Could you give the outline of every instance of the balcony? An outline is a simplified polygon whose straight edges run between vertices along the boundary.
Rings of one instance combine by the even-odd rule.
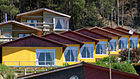
[[[3,43],[11,41],[17,39],[18,37],[9,38],[11,37],[7,38],[9,37],[0,37],[0,43]]]

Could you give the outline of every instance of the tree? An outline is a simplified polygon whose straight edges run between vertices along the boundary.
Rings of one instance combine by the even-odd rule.
[[[4,21],[5,19],[5,14],[9,14],[7,15],[11,16],[7,19],[13,19],[15,15],[19,12],[18,7],[17,9],[13,3],[13,0],[12,1],[10,0],[0,0],[0,10],[1,14],[2,18],[1,16],[1,21]]]
[[[16,79],[16,76],[14,71],[8,67],[4,65],[0,64],[0,79]]]
[[[125,62],[118,62],[118,57],[116,56],[111,56],[110,58],[111,68],[114,69],[121,71],[130,73],[135,74],[137,74],[135,69],[134,69],[133,65],[129,64],[128,64]],[[101,66],[105,67],[109,67],[109,57],[106,57],[96,62],[95,64]]]

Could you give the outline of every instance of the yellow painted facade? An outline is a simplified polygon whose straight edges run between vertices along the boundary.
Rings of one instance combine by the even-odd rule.
[[[63,64],[63,48],[61,47],[2,47],[2,60],[3,64],[7,65],[8,66],[35,66],[36,64],[36,49],[55,49],[55,65],[60,66],[64,65]]]

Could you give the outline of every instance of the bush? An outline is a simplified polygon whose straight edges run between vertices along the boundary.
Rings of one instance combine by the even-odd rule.
[[[134,49],[130,50],[130,62],[133,63],[137,63],[140,59],[140,48],[136,49]],[[119,56],[121,59],[121,61],[128,61],[128,54],[129,50],[127,49],[125,50],[123,50],[119,52]]]
[[[118,57],[116,56],[111,56],[110,58],[111,68],[114,69],[121,71],[130,73],[135,74],[137,74],[135,69],[134,69],[133,65],[129,64],[128,64],[125,62],[123,62],[119,63],[118,61]],[[109,57],[106,57],[96,62],[95,64],[103,67],[108,67],[109,69]]]
[[[14,71],[8,67],[2,64],[0,64],[0,75],[1,79],[3,78],[4,79],[16,79],[16,76]]]

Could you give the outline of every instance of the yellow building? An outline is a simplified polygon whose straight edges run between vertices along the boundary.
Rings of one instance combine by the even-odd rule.
[[[65,36],[52,32],[52,33],[44,35],[42,37],[52,40],[59,42],[66,45],[67,46],[63,53],[63,61],[69,64],[70,66],[70,64],[74,64],[79,63],[78,53],[80,52],[80,48],[83,44],[83,43],[79,41]]]
[[[90,28],[90,30],[104,35],[112,38],[109,42],[109,46],[110,54],[113,55],[119,55],[119,48],[118,41],[121,36],[120,35],[106,30],[98,27],[92,27],[94,28]]]
[[[108,42],[113,38],[111,38],[108,36],[106,36],[102,34],[89,30],[85,28],[81,28],[83,29],[76,30],[75,32],[83,34],[90,37],[98,40],[99,42],[96,44],[95,49],[96,53],[95,51],[95,57],[97,61],[102,58],[107,57],[109,52],[108,51]]]
[[[62,66],[63,64],[63,49],[67,48],[66,47],[66,46],[58,42],[47,39],[33,35],[29,35],[31,36],[27,36],[16,40],[1,44],[2,50],[2,63],[8,66],[48,66],[53,65]]]
[[[72,31],[68,30],[70,31],[67,31],[60,34],[67,37],[68,37],[72,39],[80,41],[80,42],[84,43],[83,47],[82,45],[80,50],[79,48],[80,51],[78,53],[78,61],[81,62],[81,61],[90,62],[92,63],[96,61],[95,50],[95,46],[98,42],[99,41],[95,39],[82,34]]]
[[[110,27],[106,26],[108,27],[103,27],[103,29],[107,30],[114,33],[118,34],[122,37],[121,38],[120,37],[118,41],[119,47],[119,51],[126,49],[130,48],[129,47],[129,37],[132,35],[128,33],[114,28]]]
[[[139,48],[139,40],[140,36],[139,38],[140,34],[140,33],[134,32],[133,33],[130,37],[129,39],[130,47],[131,48]],[[117,29],[128,33],[131,32],[131,31],[125,28],[121,27],[117,27],[114,29]]]

